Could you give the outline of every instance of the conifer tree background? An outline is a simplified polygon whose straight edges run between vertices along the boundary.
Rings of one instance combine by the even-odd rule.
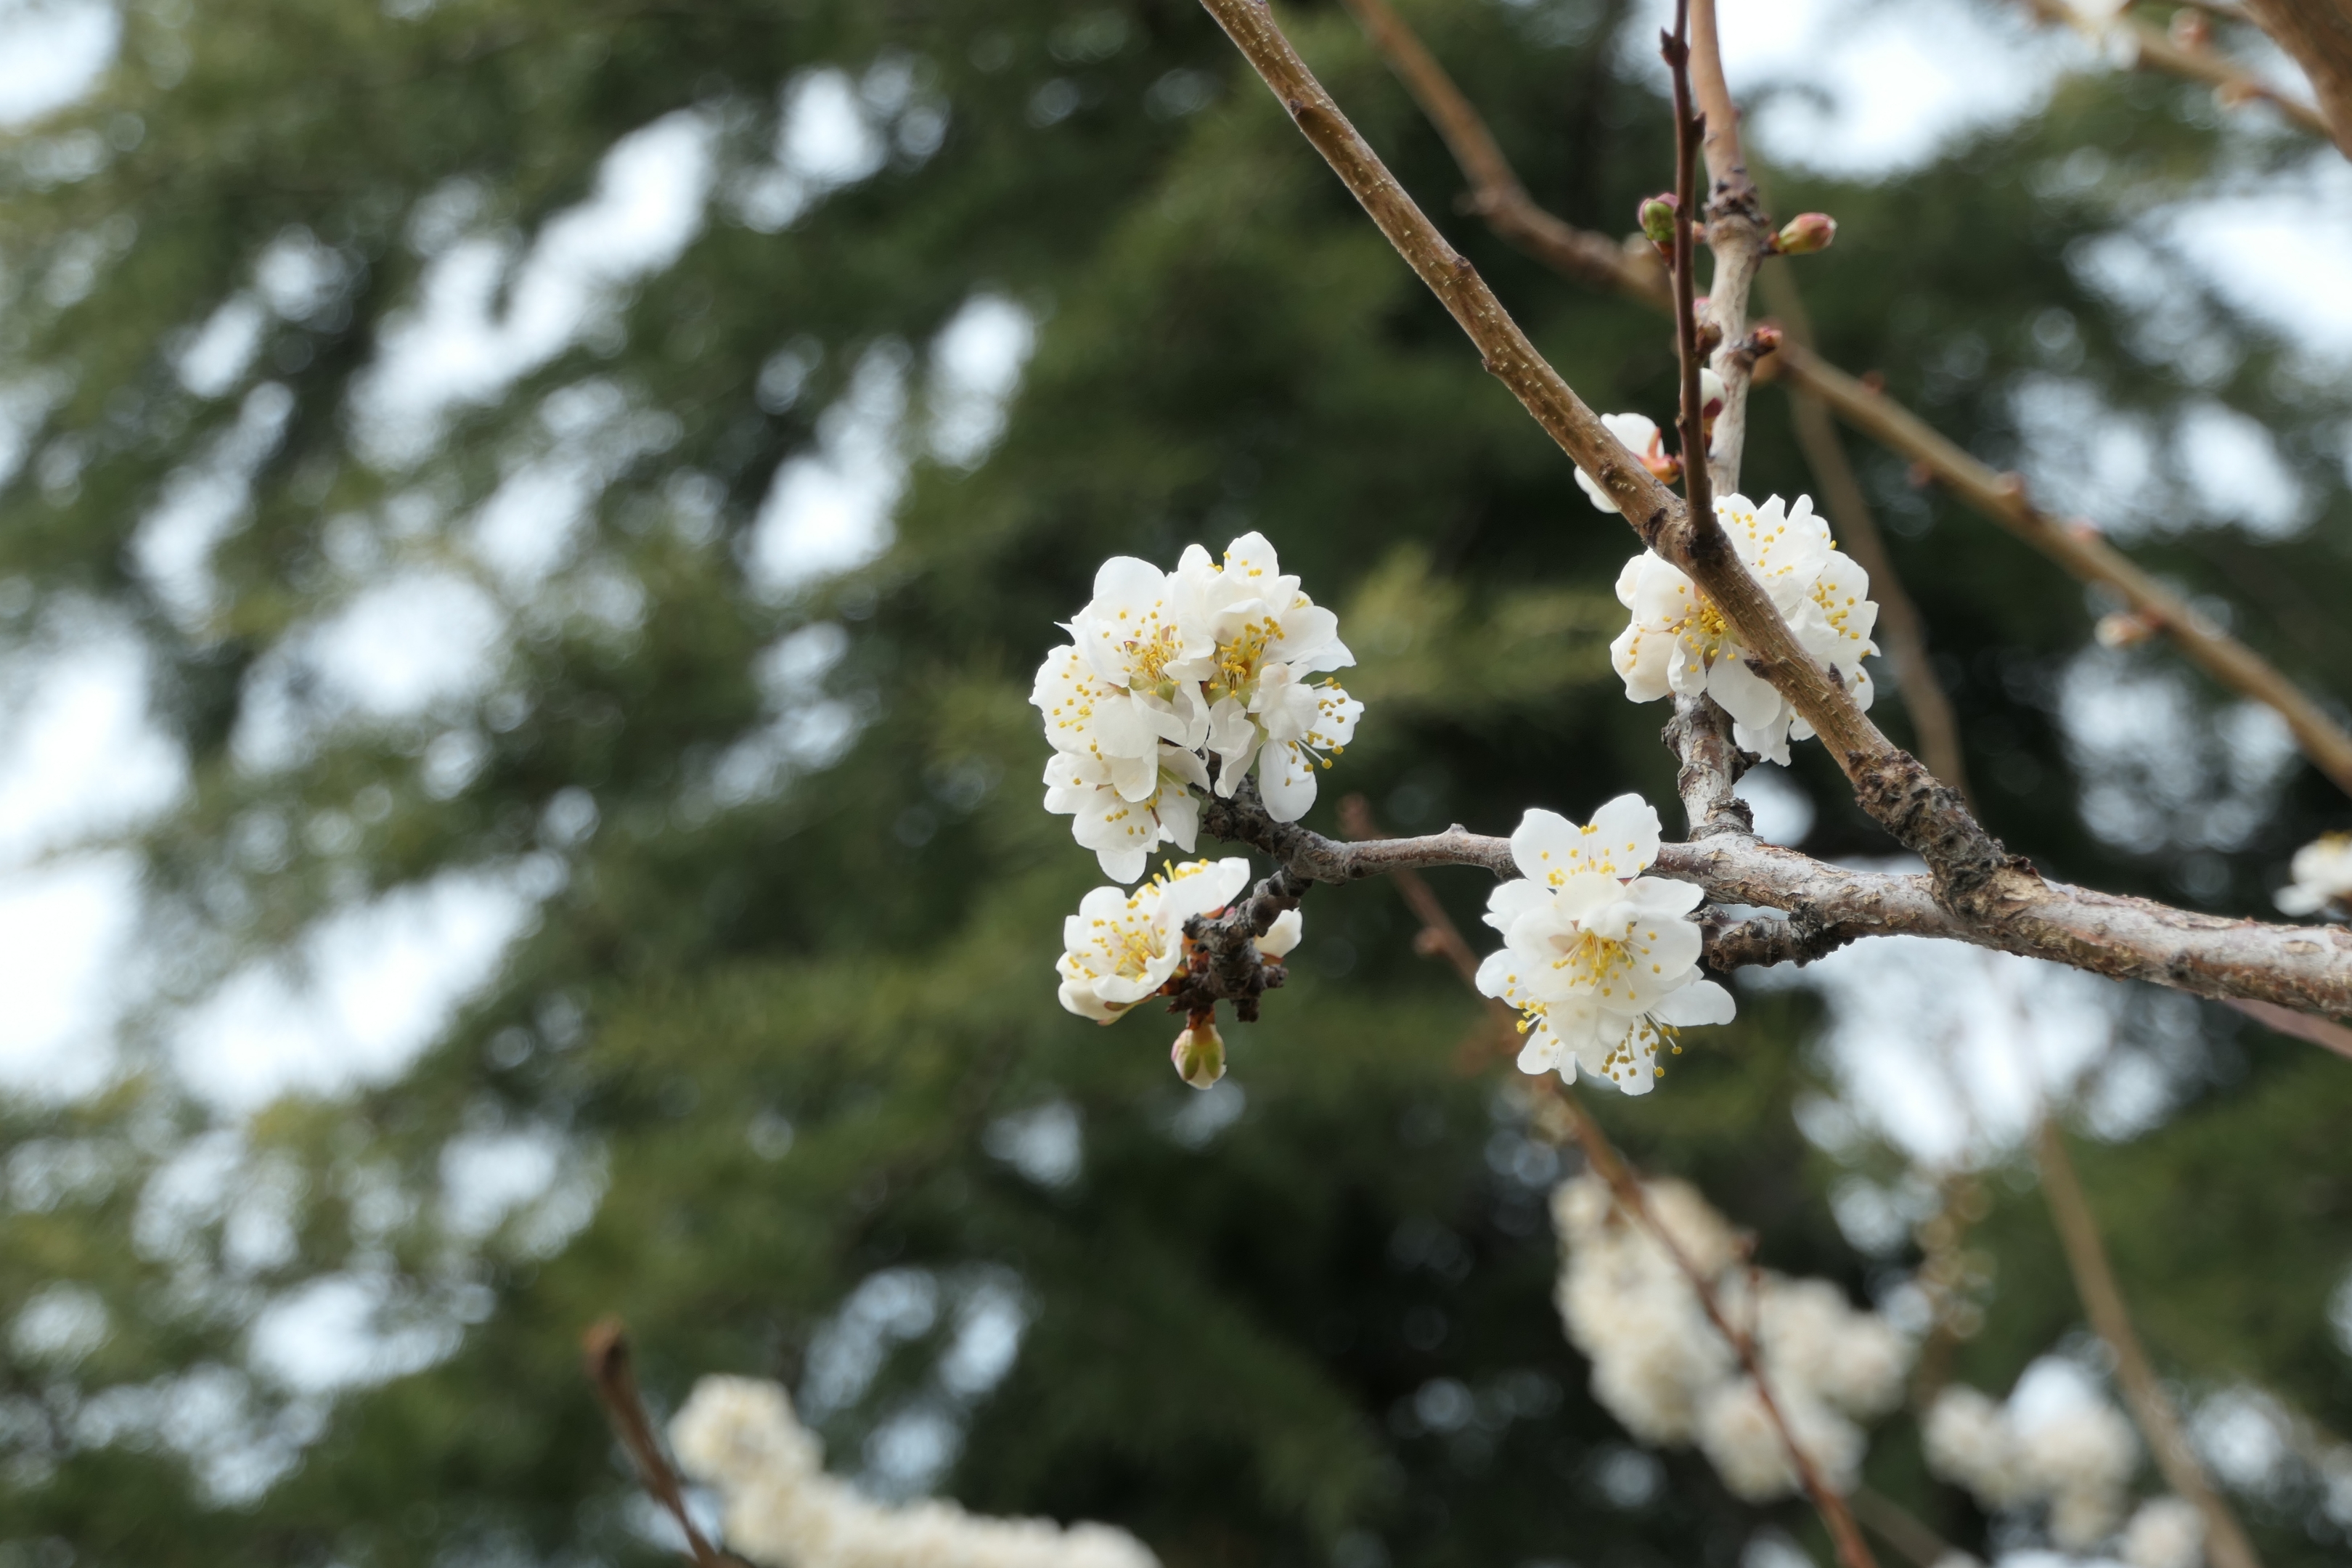
[[[0,1352],[0,1565],[649,1563],[666,1559],[577,1370],[578,1331],[619,1312],[665,1405],[708,1371],[781,1376],[824,1430],[835,1468],[992,1510],[1118,1521],[1179,1564],[1729,1563],[1763,1523],[1819,1544],[1806,1512],[1738,1504],[1694,1454],[1643,1459],[1591,1398],[1551,1306],[1550,1151],[1525,1135],[1475,1046],[1482,1017],[1381,885],[1318,890],[1293,984],[1233,1038],[1232,1092],[1183,1089],[1155,1016],[1100,1031],[1053,1004],[1058,923],[1097,872],[1040,807],[1031,673],[1101,559],[1265,531],[1346,627],[1368,716],[1311,821],[1360,790],[1391,828],[1507,827],[1530,803],[1579,814],[1625,787],[1670,800],[1673,762],[1606,668],[1623,541],[1193,5],[1177,0],[558,5],[455,0],[399,15],[352,0],[142,0],[96,92],[0,149],[0,377],[29,432],[0,501],[0,643],[26,658],[77,625],[127,627],[187,771],[184,793],[132,834],[149,892],[142,994],[115,1082],[73,1102],[1,1101],[0,1312],[70,1283],[104,1303],[104,1338],[74,1349],[18,1331]],[[1836,214],[1840,242],[1800,271],[1822,343],[1995,463],[2019,461],[2018,385],[2060,374],[2158,423],[2219,403],[2270,427],[2307,500],[2295,528],[2198,527],[2185,482],[2146,502],[2137,557],[2238,609],[2238,633],[2338,706],[2352,689],[2352,521],[2341,458],[2352,384],[2179,272],[2138,302],[2092,287],[2089,249],[2158,202],[2313,156],[2161,78],[2067,76],[2043,110],[1879,184],[1766,171],[1774,207]],[[2079,1148],[2092,1195],[2159,1366],[2193,1396],[2252,1384],[2351,1434],[2352,1065],[2209,1006],[2130,1013],[2116,1052],[2169,1109]],[[2059,717],[2098,607],[2042,560],[1854,443],[1954,693],[1988,826],[2065,879],[2260,915],[2288,852],[2348,812],[2299,762],[2231,837],[2225,697],[2192,679],[2194,754],[2094,771]],[[456,870],[539,898],[530,927],[425,1056],[394,1079],[221,1120],[173,1077],[173,1020],[235,968],[341,908]],[[1895,1151],[1808,1140],[1797,1112],[1829,1092],[1803,989],[1755,990],[1642,1101],[1584,1092],[1644,1168],[1691,1176],[1780,1268],[1884,1291],[1918,1260],[1906,1237],[1864,1252],[1833,1217],[1832,1193],[1901,1175]],[[502,245],[509,268],[647,126],[704,139],[714,196],[684,250],[614,279],[586,328],[421,434],[383,415],[368,377],[454,247]],[[1623,0],[1429,1],[1404,7],[1486,113],[1539,201],[1611,234],[1668,177],[1667,114]],[[1549,275],[1450,208],[1459,174],[1342,11],[1301,1],[1285,17],[1358,122],[1595,407],[1670,408],[1675,362],[1659,321]],[[459,579],[496,605],[478,678],[385,720],[299,676],[301,637],[384,584]],[[776,472],[898,396],[907,468],[887,550],[839,575],[780,579],[755,526]],[[1954,1369],[1991,1391],[2082,1328],[2027,1162],[1989,1182],[1987,1325]],[[254,1368],[257,1319],[326,1282],[374,1292],[400,1372],[326,1394]],[[957,444],[940,336],[978,298],[1025,311],[1034,342],[993,445]],[[585,523],[528,570],[487,560],[478,513],[518,469],[586,457]],[[794,89],[856,93],[877,166],[834,187],[777,171],[773,146]],[[2239,1500],[2273,1568],[2341,1560],[2352,1517],[2291,1464]],[[1878,1429],[1869,1483],[1975,1551],[1985,1521],[1925,1472],[1901,1415]],[[226,521],[202,566],[159,575],[142,521],[201,481],[226,485]],[[467,1149],[552,1150],[552,1194],[500,1212],[466,1202]],[[1821,855],[1891,853],[1819,755],[1799,751]],[[191,387],[189,335],[241,296],[257,341],[226,384]],[[1778,393],[1761,392],[1749,491],[1810,490]],[[1439,886],[1466,922],[1486,889],[1460,872]],[[2116,658],[2127,672],[2177,668],[2159,643]]]

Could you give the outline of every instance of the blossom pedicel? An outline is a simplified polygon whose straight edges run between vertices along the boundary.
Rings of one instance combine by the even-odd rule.
[[[1608,802],[1581,827],[1549,811],[1529,810],[1511,840],[1512,858],[1523,876],[1496,887],[1484,921],[1502,933],[1507,946],[1485,959],[1476,976],[1478,989],[1521,1010],[1527,1040],[1517,1065],[1530,1075],[1553,1070],[1574,1082],[1579,1066],[1630,1094],[1646,1093],[1656,1077],[1656,1052],[1683,1026],[1729,1022],[1736,1013],[1732,997],[1719,984],[1698,977],[1701,933],[1687,916],[1704,895],[1696,884],[1641,876],[1657,856],[1662,828],[1654,807],[1630,793]]]
[[[1122,883],[1139,879],[1152,851],[1168,843],[1191,852],[1197,838],[1200,790],[1230,799],[1254,766],[1266,811],[1276,821],[1296,821],[1317,798],[1317,774],[1349,741],[1363,707],[1326,673],[1354,664],[1333,614],[1299,591],[1297,577],[1282,574],[1274,546],[1255,531],[1234,541],[1219,562],[1196,544],[1186,549],[1172,574],[1134,557],[1114,557],[1097,572],[1093,599],[1066,626],[1074,641],[1052,653],[1039,670],[1031,695],[1055,752],[1045,772],[1047,810],[1072,816],[1076,842],[1097,853],[1105,874]]]

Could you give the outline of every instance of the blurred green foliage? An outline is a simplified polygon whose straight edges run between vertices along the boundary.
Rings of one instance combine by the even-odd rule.
[[[395,15],[353,0],[140,0],[116,65],[82,102],[0,151],[0,380],[29,422],[25,460],[0,495],[0,637],[29,657],[75,626],[120,624],[140,638],[187,795],[138,837],[158,992],[128,1045],[131,1074],[101,1097],[1,1107],[0,1308],[64,1283],[95,1292],[109,1331],[69,1355],[13,1339],[0,1362],[0,1564],[651,1563],[665,1557],[577,1373],[575,1336],[596,1315],[627,1320],[665,1406],[705,1371],[775,1374],[805,1390],[814,1347],[860,1286],[887,1276],[936,1292],[866,1382],[820,1411],[836,1468],[883,1452],[868,1444],[929,1415],[954,1435],[939,1485],[974,1508],[1119,1521],[1171,1563],[1729,1563],[1762,1521],[1820,1547],[1801,1510],[1758,1510],[1688,1453],[1645,1489],[1549,1303],[1554,1253],[1542,1198],[1559,1171],[1472,1052],[1480,1016],[1443,967],[1418,960],[1393,890],[1318,891],[1294,984],[1234,1038],[1228,1126],[1173,1079],[1167,1024],[1086,1025],[1051,1000],[1059,917],[1095,879],[1039,806],[1029,676],[1097,563],[1265,530],[1318,598],[1343,610],[1371,704],[1318,813],[1361,790],[1391,828],[1574,812],[1629,786],[1669,799],[1673,770],[1605,667],[1621,532],[1244,73],[1203,15],[1180,0],[751,1],[738,6],[446,0]],[[2159,312],[2095,291],[2085,247],[2228,169],[2283,168],[2306,149],[2223,125],[2210,104],[2165,81],[2105,74],[2062,84],[2034,117],[1877,184],[1771,176],[1781,209],[1841,221],[1838,247],[1803,265],[1823,348],[2002,462],[2021,448],[2014,396],[2034,376],[2165,418],[2217,398],[2276,431],[2316,519],[2289,537],[2150,522],[2136,552],[2242,608],[2238,629],[2280,664],[2341,691],[2352,629],[2336,609],[2352,583],[2333,443],[2348,389],[2189,283]],[[2204,1011],[2186,1037],[2125,1032],[2173,1108],[2081,1159],[2149,1341],[2192,1391],[2249,1380],[2352,1432],[2339,1307],[2352,1249],[2352,1076],[2308,1048]],[[2011,844],[2071,879],[2259,913],[2284,854],[2344,804],[2306,770],[2257,802],[2256,826],[2220,844],[2193,833],[2228,769],[2200,752],[2174,826],[2120,841],[2078,803],[2095,785],[2056,719],[2094,613],[2078,588],[1858,448],[1967,736],[1987,816]],[[237,1131],[174,1087],[165,1046],[175,1009],[331,911],[450,868],[535,867],[552,890],[499,973],[411,1072],[334,1099],[289,1100]],[[712,160],[708,220],[673,264],[446,425],[415,460],[369,459],[366,374],[454,244],[491,259],[494,313],[552,216],[587,198],[615,141],[667,116],[697,116]],[[1858,1182],[1900,1186],[1893,1151],[1799,1131],[1831,1087],[1806,1045],[1819,1021],[1803,992],[1750,992],[1657,1093],[1596,1108],[1646,1166],[1694,1178],[1778,1268],[1829,1275],[1862,1296],[1899,1284],[1911,1244],[1857,1248],[1828,1196]],[[1541,199],[1590,227],[1625,228],[1635,197],[1663,183],[1665,115],[1622,0],[1408,5]],[[1461,181],[1342,13],[1286,6],[1302,49],[1537,340],[1596,406],[1663,410],[1674,369],[1658,321],[1569,286],[1451,212]],[[293,683],[296,744],[273,766],[236,752],[289,642],[403,572],[457,573],[499,596],[493,667],[479,688],[390,722]],[[863,366],[901,367],[910,402],[895,542],[868,566],[779,595],[747,575],[753,529],[779,464],[817,448]],[[322,1396],[245,1372],[256,1315],[325,1280],[372,1280],[431,1365]],[[1956,1369],[1997,1394],[2081,1320],[2030,1179],[1996,1173],[1986,1329]],[[976,468],[925,455],[937,334],[981,294],[1013,301],[1038,325],[1003,437]],[[878,165],[779,224],[743,194],[772,174],[782,106],[812,72],[860,90]],[[542,578],[502,584],[468,545],[470,520],[515,472],[594,453],[582,541]],[[165,500],[207,472],[241,421],[263,430],[194,611],[160,594],[134,541]],[[469,1229],[449,1152],[466,1140],[529,1133],[561,1151],[554,1195]],[[255,308],[258,341],[229,384],[191,391],[179,357],[268,257],[308,258],[300,298]],[[1927,1479],[1910,1417],[1882,1429],[1872,1479],[1953,1540],[1982,1549],[1966,1498]],[[2303,1481],[2243,1500],[2273,1565],[2340,1559],[2344,1531]],[[1001,1383],[960,1389],[942,1357],[971,1303],[1015,1300],[1027,1323]],[[1797,772],[1822,809],[1811,847],[1883,855],[1891,848],[1801,746]],[[1750,488],[1809,489],[1774,395],[1759,401]],[[813,634],[837,659],[782,698],[759,677],[762,649]],[[837,758],[743,760],[816,711],[847,732]],[[1478,1416],[1450,1431],[1415,1415],[1417,1393],[1454,1380]],[[1442,889],[1465,921],[1483,896],[1467,876]]]

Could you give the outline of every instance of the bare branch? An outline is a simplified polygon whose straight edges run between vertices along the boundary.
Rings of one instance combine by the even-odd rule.
[[[1935,937],[2051,961],[2118,979],[2139,980],[2219,999],[2245,998],[2323,1016],[2352,1016],[2352,930],[2340,925],[2291,926],[2204,915],[2035,878],[1991,898],[1982,922],[1962,918],[1942,905],[1932,876],[1860,871],[1830,864],[1727,828],[1689,843],[1663,845],[1653,869],[1657,875],[1696,883],[1720,903],[1787,912],[1713,925],[1707,931],[1706,961],[1719,970],[1791,960],[1803,963],[1862,937],[1905,934]],[[1258,847],[1303,882],[1340,882],[1440,866],[1473,866],[1504,879],[1517,874],[1507,838],[1474,834],[1458,826],[1432,836],[1349,844],[1326,838],[1297,824],[1274,824],[1253,801],[1206,802],[1202,826],[1217,837]]]
[[[1711,364],[1724,385],[1724,405],[1715,426],[1708,463],[1718,495],[1739,491],[1749,387],[1756,361],[1746,351],[1748,295],[1770,239],[1758,192],[1745,163],[1738,129],[1739,115],[1730,95],[1723,68],[1714,0],[1691,0],[1689,59],[1690,89],[1705,124],[1705,153],[1712,190],[1703,216],[1685,202],[1684,211],[1696,220],[1703,216],[1716,266],[1708,294],[1708,315],[1722,335]]]
[[[2195,1504],[2204,1518],[2207,1552],[2216,1568],[2260,1568],[2259,1561],[2236,1516],[2216,1487],[2188,1438],[2170,1399],[2139,1341],[2057,1125],[2045,1115],[2037,1131],[2037,1154],[2042,1190],[2061,1238],[2076,1289],[2094,1326],[2115,1356],[2118,1380],[2158,1468],[2173,1491]]]
[[[2045,24],[2071,26],[2099,43],[2119,39],[2130,51],[2130,63],[2137,68],[2210,85],[2221,103],[2231,106],[2258,101],[2271,103],[2292,125],[2311,134],[2334,141],[2352,153],[2352,142],[2331,129],[2329,119],[2307,103],[2284,93],[2211,47],[2182,42],[2144,21],[2122,16],[2101,19],[2093,17],[2061,0],[2023,0],[2028,9]],[[2197,6],[2230,20],[2257,23],[2294,56],[2317,87],[2324,66],[2307,58],[2267,21],[2231,8]],[[2268,0],[2269,5],[2288,16],[2285,25],[2299,30],[2307,26],[2302,12],[2326,9],[2326,0]],[[2347,54],[2336,68],[2352,74],[2352,30],[2347,30]]]
[[[682,1482],[661,1448],[635,1378],[624,1326],[616,1317],[600,1320],[584,1332],[582,1342],[586,1373],[616,1435],[629,1453],[643,1487],[685,1534],[689,1559],[700,1568],[742,1568],[740,1560],[718,1551],[698,1528],[686,1507]]]
[[[1695,116],[1691,93],[1687,34],[1689,0],[1679,0],[1675,33],[1662,39],[1662,52],[1671,73],[1675,121],[1676,209],[1673,224],[1674,318],[1678,363],[1680,395],[1677,423],[1686,504],[1694,520],[1714,516],[1711,494],[1715,476],[1708,446],[1701,373],[1701,354],[1696,308],[1694,224],[1697,211],[1696,182],[1697,145],[1704,125]]]
[[[1920,754],[1931,772],[1967,797],[1969,793],[1956,718],[1929,658],[1924,619],[1908,595],[1879,531],[1875,517],[1825,405],[1811,393],[1792,386],[1790,391],[1793,429],[1841,543],[1868,574],[1879,610],[1877,628],[1918,741]],[[1790,337],[1810,349],[1813,342],[1810,320],[1788,262],[1764,270],[1760,280],[1767,301]]]
[[[1344,0],[1347,5],[1439,132],[1473,186],[1465,207],[1483,217],[1501,236],[1560,271],[1596,287],[1625,291],[1664,309],[1672,300],[1667,279],[1646,240],[1623,247],[1603,236],[1573,227],[1533,204],[1482,120],[1414,34],[1382,0]]]
[[[2272,707],[2284,719],[2305,754],[2340,788],[2352,795],[2352,734],[2348,734],[2283,674],[2110,544],[2086,521],[2067,522],[2034,506],[2018,476],[1995,472],[1890,398],[1822,361],[1802,344],[1788,342],[1772,358],[1778,374],[1821,398],[1848,424],[1915,460],[1972,507],[2055,561],[2081,581],[2111,588],[2138,615],[2169,633],[2189,658],[2221,684]]]
[[[1967,504],[2013,532],[2083,582],[2109,587],[2147,620],[2171,634],[2189,658],[2217,681],[2281,712],[2305,754],[2338,786],[2352,795],[2352,738],[2267,661],[2199,615],[2084,524],[2067,524],[2032,507],[2017,481],[1978,461],[1901,406],[1798,344],[1786,344],[1767,362],[1773,374],[1822,399],[1846,422],[1895,452],[1921,463]],[[1646,242],[1628,247],[1568,225],[1530,203],[1467,100],[1381,0],[1347,0],[1409,89],[1458,153],[1465,137],[1477,139],[1491,156],[1463,168],[1476,187],[1473,205],[1502,237],[1563,274],[1662,309],[1671,309],[1671,290]]]
[[[2231,999],[2228,1005],[2272,1030],[2315,1044],[2352,1060],[2352,1028],[2264,1002],[2246,999]]]
[[[1857,1519],[1921,1568],[1937,1568],[1964,1557],[1908,1510],[1867,1486],[1858,1486],[1848,1500]]]

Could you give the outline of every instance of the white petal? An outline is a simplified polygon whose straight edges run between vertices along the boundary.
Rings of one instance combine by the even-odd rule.
[[[1484,995],[1510,1001],[1514,990],[1512,976],[1517,971],[1520,961],[1509,949],[1490,952],[1482,962],[1475,978],[1475,986]]]
[[[1538,882],[1525,879],[1510,879],[1498,883],[1490,892],[1484,921],[1499,931],[1507,933],[1517,920],[1529,912],[1550,908],[1552,893]]]
[[[1625,900],[1642,911],[1665,917],[1680,916],[1697,907],[1706,895],[1704,889],[1696,884],[1661,878],[1643,877],[1629,884],[1624,890]]]
[[[1736,1015],[1736,1004],[1729,991],[1717,982],[1701,978],[1673,992],[1651,1008],[1651,1015],[1663,1024],[1678,1027],[1732,1023]]]
[[[1255,939],[1255,945],[1262,955],[1268,958],[1282,958],[1296,949],[1303,933],[1303,916],[1300,910],[1295,908],[1279,914],[1265,934]]]
[[[1662,838],[1662,824],[1655,807],[1641,795],[1630,792],[1609,800],[1595,811],[1591,823],[1592,833],[1585,844],[1588,860],[1613,862],[1612,875],[1622,877],[1646,868],[1656,859]]]
[[[1580,828],[1557,813],[1540,808],[1528,809],[1510,840],[1512,857],[1522,875],[1540,886],[1548,886],[1553,874],[1568,872],[1580,839]]]
[[[1271,818],[1277,822],[1297,822],[1312,805],[1318,794],[1317,767],[1301,748],[1286,742],[1269,742],[1259,754],[1260,793]]]
[[[1784,711],[1784,700],[1779,691],[1736,657],[1718,659],[1711,671],[1705,689],[1738,721],[1755,729],[1769,726]]]

